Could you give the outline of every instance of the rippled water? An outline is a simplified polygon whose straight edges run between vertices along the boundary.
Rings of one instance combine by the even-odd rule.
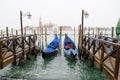
[[[63,51],[62,51],[61,55],[59,52],[57,56],[50,57],[46,59],[43,59],[39,53],[36,60],[33,56],[31,60],[25,60],[25,65],[21,66],[16,66],[10,65],[5,68],[2,70],[0,70],[0,77],[4,78],[1,76],[8,77],[15,77],[20,79],[21,78],[27,78],[28,80],[32,79],[33,80],[38,79],[43,80],[47,80],[45,79],[50,80],[50,79],[53,80],[55,79],[60,80],[107,80],[106,76],[97,68],[96,67],[92,67],[92,68],[87,66],[88,64],[87,60],[78,60],[74,61],[70,60],[65,57],[64,58]],[[54,38],[53,35],[49,35],[47,39],[48,39],[48,43]],[[70,35],[71,39],[74,39],[73,36]],[[62,43],[64,39],[64,36],[62,36]],[[76,45],[77,43],[77,35],[76,37]]]
[[[53,79],[57,80],[55,79],[62,80],[107,80],[107,79],[103,73],[97,68],[95,67],[91,68],[86,65],[88,64],[87,60],[79,60],[73,61],[68,59],[62,55],[58,54],[57,56],[46,58],[48,59],[43,59],[39,54],[37,58],[37,59],[32,58],[31,60],[26,60],[26,61],[25,65],[21,66],[16,66],[10,65],[5,68],[6,69],[0,70],[0,76],[10,77],[23,78],[23,77],[26,78],[30,78],[27,80],[31,79],[35,80],[36,79],[41,79],[39,80],[46,79],[44,80],[48,79],[55,80]]]

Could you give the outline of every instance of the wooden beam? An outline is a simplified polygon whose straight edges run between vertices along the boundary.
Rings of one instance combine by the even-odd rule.
[[[59,50],[60,48],[60,52],[61,54],[62,44],[62,27],[60,27],[60,46]]]
[[[2,51],[2,41],[0,41],[0,69],[4,68],[3,67],[2,63],[3,63]]]
[[[120,53],[119,55],[120,50],[120,48],[116,53],[116,58],[115,63],[114,76],[114,80],[118,80],[119,69],[120,63]]]
[[[112,27],[112,33],[111,37],[114,37],[114,27]]]
[[[75,26],[74,28],[74,44],[75,42]]]
[[[6,27],[6,35],[8,38],[8,27]]]

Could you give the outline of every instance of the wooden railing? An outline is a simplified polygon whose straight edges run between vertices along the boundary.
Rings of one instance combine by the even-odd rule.
[[[19,36],[5,37],[0,39],[0,69],[4,69],[3,68],[11,63],[14,63],[12,64],[16,65],[16,61],[19,57],[19,63],[22,64],[24,63],[24,57],[26,54],[27,59],[30,59],[30,56],[31,52],[36,50],[35,47],[36,49],[35,45],[36,47],[35,43],[36,39],[35,41],[36,37],[35,39],[36,36],[34,35],[31,35],[27,36]]]
[[[89,66],[94,66],[94,61],[100,69],[100,70],[104,72],[108,75],[111,80],[118,80],[119,72],[120,68],[119,70],[120,60],[120,47],[119,40],[117,39],[103,36],[95,37],[95,38],[87,36],[85,36],[83,40],[84,40],[82,47],[83,48],[82,50],[82,54],[84,58],[88,58],[89,62]]]

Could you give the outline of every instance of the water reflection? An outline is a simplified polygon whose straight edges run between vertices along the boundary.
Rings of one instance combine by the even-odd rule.
[[[68,59],[70,58],[65,57],[65,59],[68,63],[66,64],[71,68],[75,68],[76,63],[77,61],[73,59]]]
[[[3,71],[5,72],[0,74],[3,76],[10,77],[15,77],[20,78],[20,79],[24,77],[25,78],[27,78],[27,80],[31,80],[31,79],[33,80],[37,79],[44,80],[50,80],[50,79],[52,80],[56,79],[61,80],[107,80],[104,75],[100,72],[100,70],[95,67],[91,68],[88,68],[87,65],[87,61],[83,60],[70,60],[69,58],[65,57],[62,55],[58,54],[57,56],[52,56],[47,58],[43,58],[40,56],[37,57],[37,60],[32,59],[32,60],[29,61],[27,60],[25,65],[21,66],[13,66],[6,68],[8,69]],[[28,79],[29,77],[30,79]]]
[[[43,60],[43,69],[46,69],[47,68],[47,64],[48,66],[49,64],[56,56],[55,54],[54,56],[50,56],[46,58],[43,58],[44,62]]]

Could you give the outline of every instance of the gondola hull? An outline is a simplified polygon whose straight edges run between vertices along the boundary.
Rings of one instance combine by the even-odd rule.
[[[77,51],[75,43],[69,38],[67,34],[65,35],[64,44],[64,52],[65,56],[71,59],[76,59],[76,55],[78,54],[78,51]]]
[[[42,50],[42,56],[43,58],[51,56],[57,55],[58,50],[60,42],[60,41],[57,35],[55,35],[55,39],[54,37],[53,41],[51,41],[48,45],[46,49]]]
[[[42,57],[44,58],[57,55],[58,50],[54,49],[46,48],[48,49],[43,50],[42,53]]]

